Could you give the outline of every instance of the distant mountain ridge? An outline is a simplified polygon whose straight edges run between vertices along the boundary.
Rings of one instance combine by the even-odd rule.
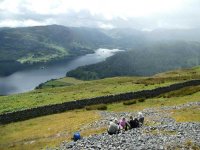
[[[32,63],[43,62],[62,58],[67,56],[84,54],[92,51],[96,48],[104,47],[109,48],[118,48],[129,49],[141,46],[150,42],[157,41],[200,41],[200,29],[187,29],[183,30],[167,29],[160,29],[154,30],[150,32],[141,31],[133,29],[119,29],[105,30],[96,28],[76,27],[68,27],[57,25],[49,25],[47,26],[21,27],[19,28],[9,28],[5,27],[0,29],[0,61],[11,60],[17,61],[21,63]]]
[[[78,55],[87,53],[93,51],[93,49],[101,45],[107,44],[109,42],[110,38],[104,34],[95,29],[66,27],[57,25],[52,25],[48,26],[25,27],[19,28],[5,28],[0,31],[0,50],[1,54],[0,56],[0,60],[15,60],[22,63],[31,63],[44,61],[48,61],[52,59],[60,58],[64,57],[68,55]],[[5,58],[5,55],[10,56]]]
[[[80,28],[68,27],[56,25],[50,25],[48,26],[22,27],[20,28],[0,28],[0,75],[6,75],[30,65],[31,64],[43,63],[62,60],[63,59],[67,59],[94,52],[94,50],[100,47],[104,47],[109,44],[112,43],[112,39],[103,33],[96,29],[88,28]]]
[[[57,61],[65,60],[89,53],[93,53],[95,49],[100,48],[116,48],[125,50],[140,49],[148,46],[158,42],[164,42],[181,41],[200,42],[200,30],[198,29],[177,30],[161,29],[154,30],[150,32],[136,30],[134,29],[115,29],[107,30],[95,28],[79,27],[68,27],[57,25],[49,25],[47,26],[24,27],[16,28],[9,28],[5,27],[0,29],[0,75],[7,75],[11,74],[16,71],[30,66],[31,64],[46,63]]]
[[[141,47],[138,49],[134,49],[127,51],[119,53],[111,57],[106,59],[106,61],[86,66],[79,67],[76,69],[68,72],[66,76],[73,77],[79,79],[86,80],[99,79],[108,77],[121,76],[147,76],[166,71],[183,68],[191,67],[195,66],[200,65],[200,42],[178,42],[158,42],[152,45],[148,45]]]

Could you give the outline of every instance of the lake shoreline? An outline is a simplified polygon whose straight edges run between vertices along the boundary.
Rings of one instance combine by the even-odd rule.
[[[16,72],[20,71],[27,70],[37,67],[42,68],[40,69],[44,69],[42,67],[46,66],[59,64],[68,62],[79,57],[89,54],[91,54],[96,53],[95,52],[91,53],[86,53],[81,55],[73,56],[68,56],[61,58],[53,60],[46,62],[30,63],[23,63],[23,64],[17,61],[7,60],[9,61],[0,61],[0,65],[1,69],[5,64],[5,63],[9,63],[7,64],[6,65],[10,67],[11,64],[11,68],[15,70],[8,71],[8,73],[5,73],[5,69],[2,69],[0,72],[0,77],[6,77],[11,75]],[[15,64],[18,68],[15,69],[15,65],[14,67]]]
[[[57,79],[66,76],[67,72],[81,66],[97,63],[103,61],[107,58],[113,55],[117,52],[122,50],[114,49],[105,49],[99,48],[92,53],[77,57],[73,58],[75,57],[65,60],[59,61],[52,63],[36,65],[32,67],[28,68],[24,70],[18,71],[8,76],[0,77],[0,95],[8,95],[27,92],[33,90],[40,84],[52,79]]]

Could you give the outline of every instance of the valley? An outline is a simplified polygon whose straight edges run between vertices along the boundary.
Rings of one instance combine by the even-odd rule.
[[[120,51],[121,50],[113,49],[114,50],[108,49],[97,49],[91,54],[87,54],[67,61],[67,60],[55,63],[49,64],[39,64],[16,72],[9,76],[1,77],[0,78],[0,95],[6,95],[20,93],[27,92],[32,90],[40,84],[47,81],[48,80],[60,78],[65,76],[66,72],[67,72],[78,67],[79,66],[87,65],[103,61],[108,57],[109,57]]]
[[[200,25],[200,0],[108,0],[0,0],[0,150],[137,150],[200,150]]]
[[[107,36],[99,31],[95,29],[87,28],[80,28],[68,27],[57,25],[51,25],[47,26],[24,27],[18,28],[2,28],[0,31],[0,76],[6,76],[11,74],[19,70],[23,70],[25,68],[39,64],[43,65],[48,64],[59,62],[65,60],[69,60],[72,58],[76,58],[79,56],[94,52],[94,50],[104,46],[105,48],[108,43],[111,43],[111,39]]]
[[[199,64],[200,48],[198,36],[188,34],[188,30],[173,31],[173,38],[167,35],[170,31],[160,30],[145,32],[129,29],[130,33],[123,29],[115,29],[107,30],[92,28],[67,27],[55,25],[48,26],[27,27],[19,28],[5,28],[0,31],[1,39],[0,52],[1,50],[0,63],[1,74],[0,89],[1,94],[12,94],[8,95],[0,96],[0,115],[50,105],[58,105],[66,102],[70,102],[99,97],[109,96],[131,92],[135,92],[147,90],[153,90],[171,85],[200,79],[200,69]],[[123,115],[127,117],[131,114],[135,116],[138,111],[142,111],[146,118],[144,127],[137,131],[128,131],[123,134],[129,137],[126,141],[130,140],[130,135],[135,134],[141,138],[139,134],[143,134],[142,138],[148,143],[154,143],[147,145],[151,148],[158,148],[155,143],[145,137],[155,137],[165,149],[168,145],[162,142],[162,138],[166,138],[168,143],[173,148],[199,147],[197,131],[193,136],[188,133],[182,130],[193,128],[198,129],[200,119],[199,116],[199,106],[200,88],[198,84],[194,86],[188,86],[153,97],[146,97],[142,98],[125,100],[123,99],[118,102],[87,106],[83,108],[73,110],[69,110],[61,113],[38,117],[8,124],[0,124],[0,149],[34,149],[49,148],[72,149],[94,147],[88,143],[91,137],[100,139],[99,144],[94,146],[105,145],[103,140],[108,140],[106,129],[111,116],[115,116],[119,119]],[[83,137],[87,139],[73,144],[70,142],[72,135],[76,131],[80,131]],[[173,143],[174,139],[177,142],[180,134],[185,135],[179,143]],[[144,148],[141,142],[134,138],[133,142],[140,142],[140,148]],[[171,124],[167,124],[172,121],[171,128],[165,128]],[[127,145],[121,148],[136,146],[134,145],[130,146],[125,142]],[[166,38],[161,38],[164,33],[166,34]],[[183,35],[189,35],[189,38],[187,38]],[[115,143],[114,147],[120,146]],[[14,43],[11,47],[9,43]],[[155,132],[154,128],[159,128]],[[175,132],[170,131],[173,128]]]

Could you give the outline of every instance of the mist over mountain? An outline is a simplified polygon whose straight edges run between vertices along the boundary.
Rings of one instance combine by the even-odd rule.
[[[153,41],[163,41],[161,40],[166,41],[164,40],[173,41],[198,41],[199,43],[200,39],[200,28],[195,28],[191,29],[156,29],[148,33],[146,36]]]
[[[139,48],[137,48],[116,54],[116,55],[106,59],[106,61],[91,65],[80,67],[67,73],[67,76],[74,77],[80,79],[87,80],[103,78],[107,77],[122,76],[147,76],[166,71],[171,70],[190,67],[200,65],[200,42],[194,42],[176,41],[174,42],[169,41],[165,42],[157,42],[153,44],[149,45],[144,45]]]
[[[77,27],[68,27],[57,25],[50,25],[48,26],[22,27],[18,28],[0,28],[0,69],[1,67],[0,75],[6,75],[22,69],[33,64],[46,63],[70,59],[75,57],[89,53],[93,53],[95,49],[102,48],[116,48],[126,50],[134,50],[136,49],[141,52],[145,49],[154,49],[152,48],[154,45],[159,52],[163,50],[170,51],[170,44],[173,49],[178,47],[178,53],[182,53],[181,49],[188,49],[192,54],[194,50],[190,47],[194,46],[196,52],[197,50],[196,46],[200,40],[200,30],[196,28],[197,29],[158,29],[151,31],[143,31],[130,28],[101,29],[99,28]],[[190,44],[185,46],[184,42]],[[180,47],[182,42],[182,48]],[[171,53],[176,54],[172,51]]]

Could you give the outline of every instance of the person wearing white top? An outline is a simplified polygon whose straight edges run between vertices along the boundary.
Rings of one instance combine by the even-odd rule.
[[[143,112],[138,112],[138,118],[140,125],[143,125],[144,121],[144,117],[142,113]]]
[[[120,128],[119,127],[117,119],[113,120],[115,121],[111,121],[107,131],[108,131],[108,135],[109,133],[110,135],[119,133]]]

